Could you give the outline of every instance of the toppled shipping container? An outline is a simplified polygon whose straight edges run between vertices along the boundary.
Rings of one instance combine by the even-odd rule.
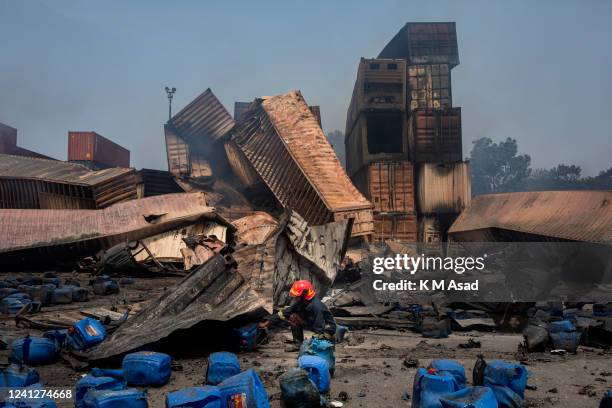
[[[449,64],[451,68],[459,64],[458,48],[456,30],[456,24],[453,22],[409,22],[391,39],[378,56],[378,58],[388,58],[405,59],[411,64]]]
[[[207,178],[213,175],[215,167],[224,166],[225,162],[222,143],[217,143],[234,125],[234,120],[210,89],[206,90],[170,119],[164,127],[169,171],[176,176],[185,176],[197,178]]]
[[[142,169],[136,172],[138,193],[138,198],[148,197],[152,196],[184,192],[184,190],[179,186],[170,172],[166,171],[151,169]]]
[[[232,141],[241,151],[247,161],[241,160],[242,156],[236,156],[235,160],[229,159],[234,171],[242,180],[256,173],[282,206],[296,211],[307,220],[310,225],[320,225],[336,220],[348,218],[355,219],[353,236],[369,236],[373,230],[371,214],[372,205],[357,190],[344,171],[333,149],[299,91],[293,91],[282,95],[256,100],[249,111],[247,116],[232,132]],[[241,161],[241,166],[235,166],[235,161]],[[248,174],[242,169],[250,166]]]
[[[344,254],[351,228],[351,221],[347,220],[310,228],[303,219],[293,212],[281,219],[277,231],[265,242],[258,245],[248,245],[237,250],[232,257],[216,254],[201,266],[197,267],[176,285],[167,289],[159,298],[152,301],[137,314],[126,321],[103,343],[91,350],[86,356],[89,360],[98,360],[116,356],[162,339],[176,331],[188,329],[206,321],[225,321],[245,315],[255,316],[273,312],[273,307],[286,304],[288,288],[294,279],[307,278],[312,280],[316,287],[324,292],[335,279],[335,272]]]
[[[0,154],[0,208],[45,209],[95,209],[104,208],[119,202],[130,200],[137,197],[136,181],[134,168],[112,168],[96,171],[92,171],[78,164],[49,160]]]
[[[455,241],[477,242],[498,241],[575,241],[612,245],[612,191],[543,191],[533,192],[505,193],[477,196],[473,198],[468,206],[450,228],[449,235]]]
[[[101,210],[28,210],[6,209],[0,210],[0,227],[4,233],[0,235],[0,266],[7,267],[11,264],[27,265],[41,263],[48,266],[49,262],[67,259],[74,260],[83,255],[90,255],[101,249],[106,249],[118,244],[137,240],[194,223],[199,220],[211,220],[227,226],[231,225],[215,213],[214,208],[206,206],[204,193],[164,195],[139,199],[117,204]]]
[[[130,167],[130,151],[97,133],[92,131],[68,131],[68,161],[79,163],[93,170],[97,170],[112,167]]]

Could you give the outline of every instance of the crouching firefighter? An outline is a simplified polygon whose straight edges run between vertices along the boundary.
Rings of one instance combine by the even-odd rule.
[[[299,280],[293,283],[289,293],[292,299],[290,305],[278,312],[278,317],[283,320],[287,321],[291,326],[291,330],[294,341],[300,345],[304,340],[304,328],[310,329],[313,333],[313,337],[327,340],[333,344],[335,339],[336,329],[336,323],[333,316],[327,307],[317,296],[312,284],[307,280]]]

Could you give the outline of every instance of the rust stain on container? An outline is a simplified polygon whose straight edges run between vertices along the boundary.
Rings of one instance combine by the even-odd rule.
[[[108,167],[129,167],[130,163],[130,151],[93,131],[68,131],[68,160],[79,162],[93,162],[100,165]]]
[[[256,105],[249,111],[249,115],[233,132],[232,139],[278,200],[284,207],[294,209],[312,225],[319,225],[335,220],[335,212],[358,211],[371,212],[372,205],[357,190],[344,171],[333,149],[299,91],[293,91],[282,95],[258,100]],[[362,230],[371,230],[368,226]]]
[[[104,170],[92,171],[78,164],[49,160],[0,154],[0,208],[74,208],[103,208],[118,202],[134,199],[137,195],[136,181],[134,168],[109,168]]]
[[[415,163],[431,162],[436,163],[448,163],[457,162],[462,160],[462,147],[461,108],[455,107],[442,110],[430,109],[416,110],[410,115],[409,136],[410,150]]]
[[[607,244],[612,244],[612,191],[544,191],[540,192],[528,192],[493,194],[473,197],[470,204],[449,229],[449,235],[456,241],[478,241],[496,239],[496,230],[509,231],[515,239],[535,237],[540,240],[545,239],[579,241]]]

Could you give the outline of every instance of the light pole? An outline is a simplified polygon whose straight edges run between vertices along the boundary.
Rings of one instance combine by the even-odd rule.
[[[169,103],[169,119],[168,119],[170,122],[172,115],[172,111],[171,111],[173,95],[176,91],[176,87],[170,88],[166,86],[165,89]]]

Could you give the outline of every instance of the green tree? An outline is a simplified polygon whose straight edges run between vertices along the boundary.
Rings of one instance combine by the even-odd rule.
[[[506,192],[521,191],[525,189],[526,182],[531,172],[531,157],[525,154],[518,155],[517,140],[509,138],[496,144],[489,138],[482,138],[474,141],[470,157],[472,191],[474,195],[478,195],[499,192]]]

